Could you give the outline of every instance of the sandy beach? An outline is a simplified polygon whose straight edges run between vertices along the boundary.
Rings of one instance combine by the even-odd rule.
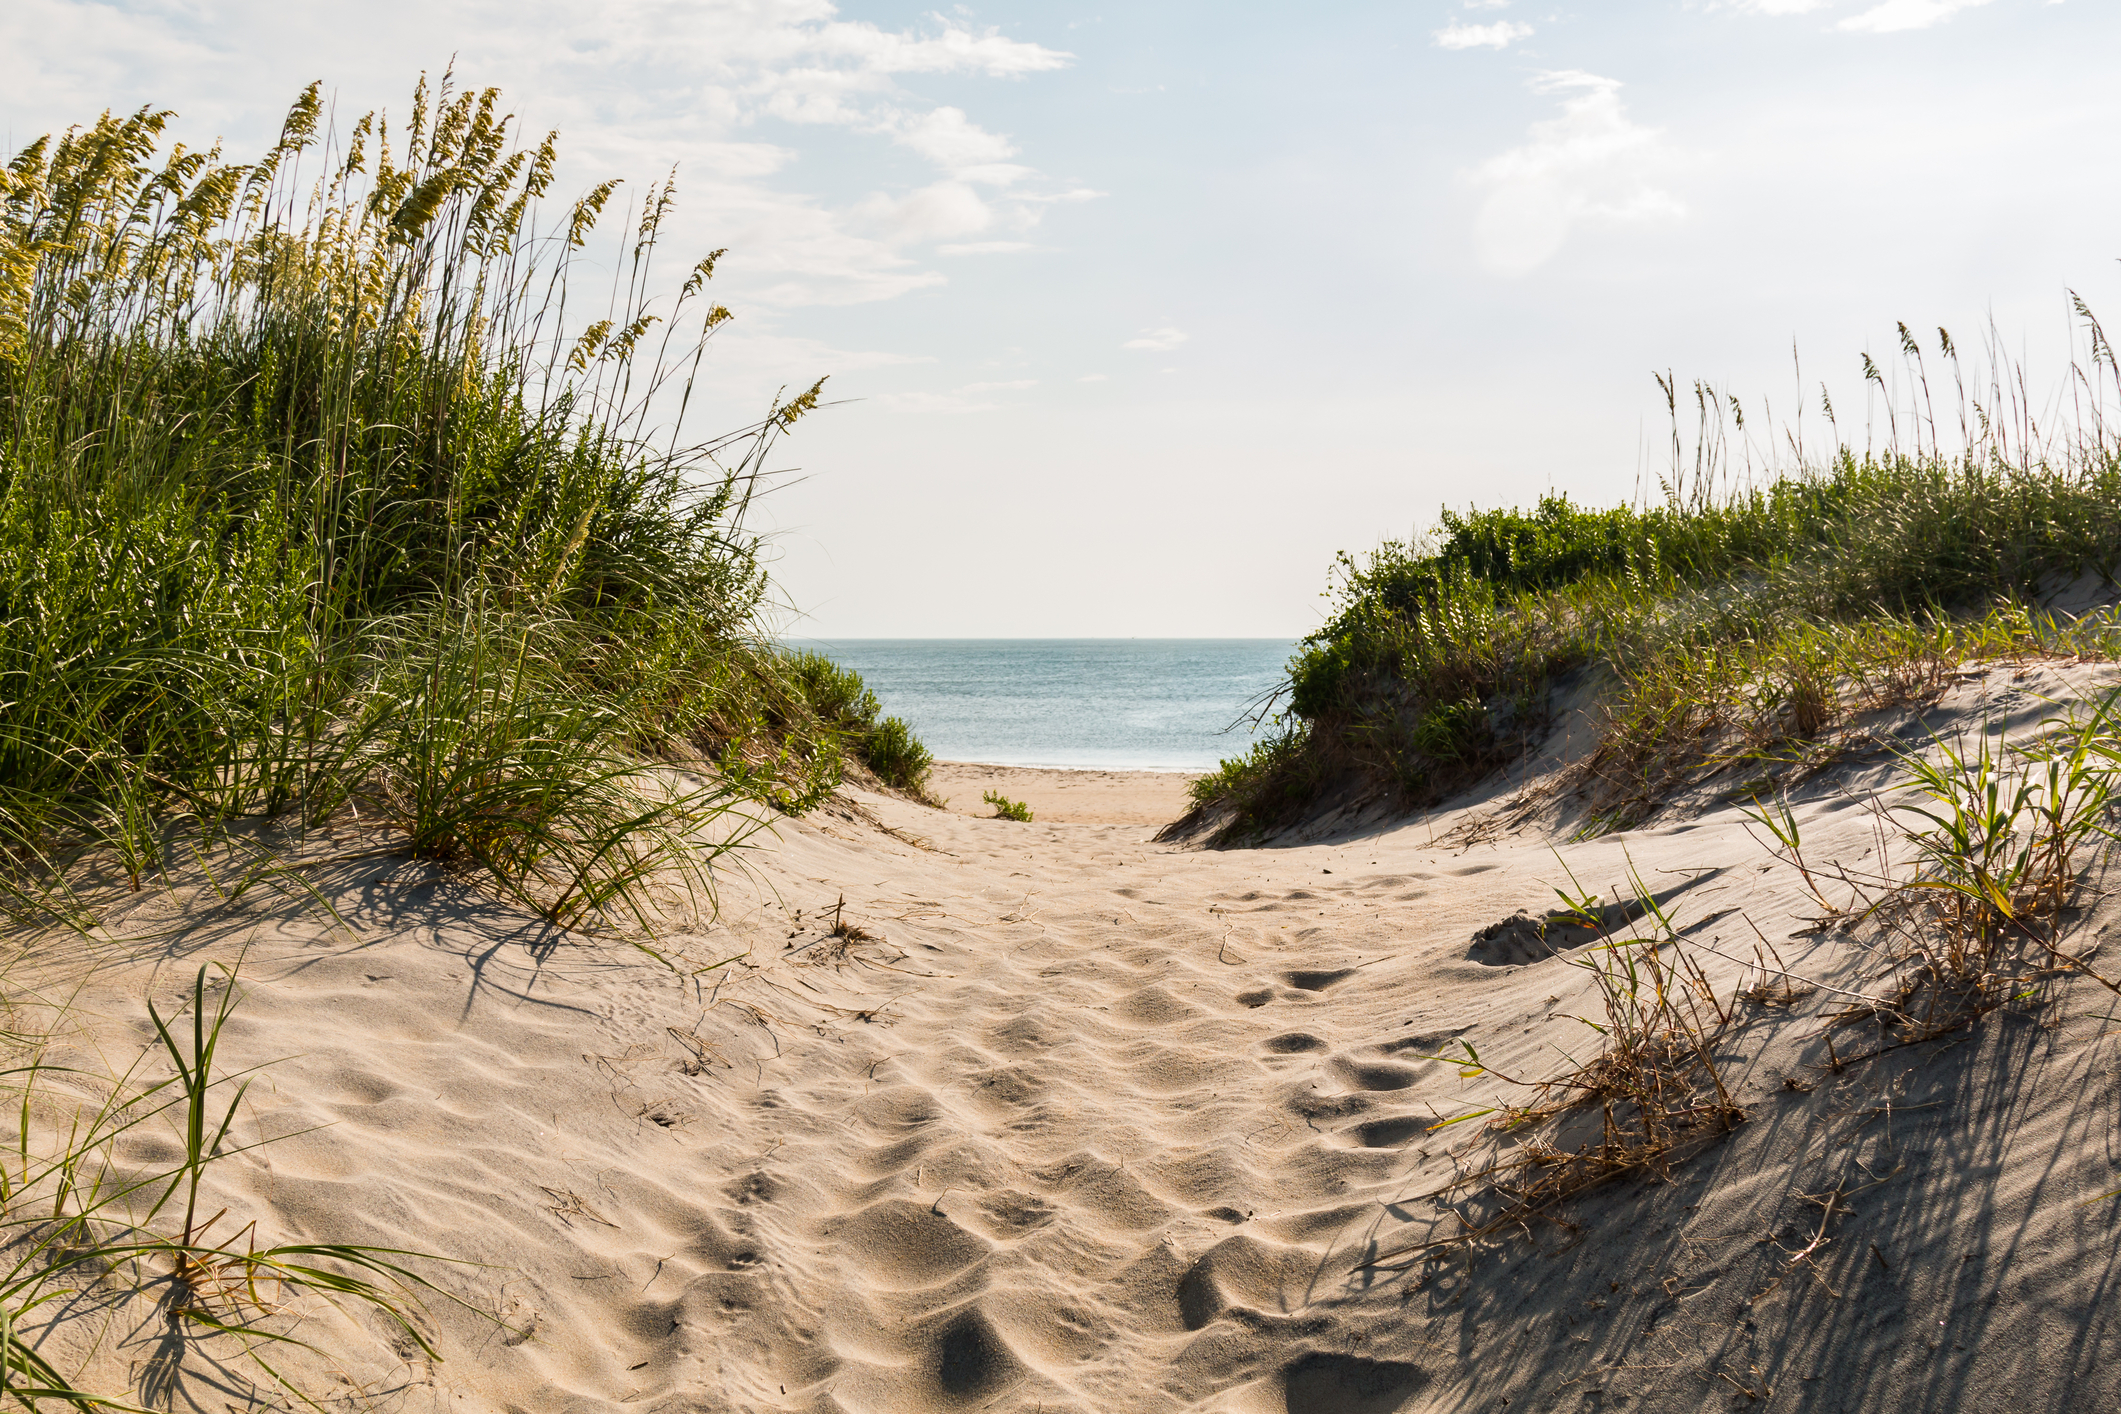
[[[144,1003],[178,1005],[202,961],[239,965],[241,1001],[220,1064],[257,1070],[209,1196],[263,1240],[362,1241],[444,1256],[424,1320],[447,1359],[433,1364],[373,1320],[302,1302],[286,1318],[333,1357],[286,1357],[340,1407],[489,1414],[715,1411],[1265,1411],[2085,1409],[2116,1390],[2115,1227],[2117,1066],[2113,996],[2086,980],[2045,979],[2038,998],[1941,1041],[1880,1051],[1857,1023],[1827,1030],[1862,970],[1862,941],[1826,926],[1802,879],[1717,802],[1592,842],[1499,822],[1497,801],[1250,850],[1209,851],[1151,842],[1156,782],[949,767],[945,794],[990,781],[1041,802],[1034,824],[979,819],[863,792],[763,835],[722,882],[720,918],[656,941],[662,961],[615,940],[555,933],[458,878],[397,859],[323,860],[306,873],[338,918],[291,890],[220,899],[202,878],[143,893],[99,919],[96,971],[81,984],[79,941],[33,947],[16,976],[72,1003],[54,1059],[121,1068],[149,1046]],[[1497,1077],[1548,1077],[1597,1049],[1593,983],[1569,955],[1528,958],[1475,938],[1493,923],[1550,907],[1564,871],[1617,898],[1631,868],[1656,882],[1719,998],[1739,990],[1759,937],[1807,984],[1771,1004],[1740,1003],[1714,1057],[1744,1120],[1665,1172],[1621,1178],[1482,1243],[1423,1248],[1462,1229],[1451,1184],[1516,1141],[1460,1116],[1525,1094]],[[1814,781],[1794,799],[1816,859],[1857,859],[1874,847],[1890,762],[1867,756]],[[1966,680],[1929,720],[2032,727],[2089,669]],[[153,1356],[166,1326],[144,1300],[54,1318],[54,1350],[104,1343],[93,1368],[117,1377]],[[186,1357],[173,1408],[250,1408],[202,1350]],[[143,1129],[121,1157],[166,1162],[172,1141]],[[2083,946],[2121,921],[2103,902],[2074,931]],[[1473,1045],[1487,1073],[1437,1058]]]
[[[981,802],[988,791],[1031,806],[1035,820],[1050,823],[1143,825],[1158,827],[1182,815],[1190,804],[1186,787],[1199,776],[1191,773],[1081,769],[1049,769],[944,761],[935,763],[930,788],[954,813],[992,817],[994,808]]]

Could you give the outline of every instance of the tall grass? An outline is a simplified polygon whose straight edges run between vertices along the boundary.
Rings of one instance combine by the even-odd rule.
[[[556,136],[525,139],[493,90],[462,91],[421,83],[402,122],[374,112],[334,135],[314,84],[295,103],[277,143],[253,163],[164,141],[169,113],[144,109],[30,143],[0,170],[0,822],[15,900],[46,898],[84,849],[116,858],[137,887],[177,827],[215,831],[251,814],[314,822],[365,796],[410,852],[469,859],[519,893],[537,876],[560,913],[594,912],[680,846],[664,826],[726,807],[738,793],[805,810],[838,782],[840,735],[760,628],[768,581],[746,516],[777,438],[818,405],[823,381],[774,401],[753,425],[700,441],[684,429],[710,337],[732,314],[708,296],[719,250],[666,283],[657,259],[676,191],[662,182],[625,207],[624,231],[597,235],[623,205],[617,180],[555,200]],[[658,756],[711,764],[717,786],[641,807],[633,763]],[[580,263],[596,240],[617,247],[608,277]]]
[[[849,675],[831,680],[772,645],[761,544],[746,522],[776,440],[818,405],[823,382],[775,399],[754,424],[702,441],[685,428],[711,336],[732,314],[707,296],[720,251],[665,281],[657,256],[676,193],[666,181],[627,205],[615,180],[571,200],[554,199],[555,137],[524,140],[493,90],[465,92],[421,81],[403,122],[372,112],[335,135],[312,85],[262,158],[242,164],[166,141],[167,113],[146,109],[31,142],[0,171],[0,913],[82,924],[96,890],[152,887],[173,856],[239,850],[255,880],[261,846],[319,826],[367,832],[351,855],[394,853],[466,867],[522,906],[565,926],[653,925],[672,894],[712,905],[711,867],[746,827],[718,817],[748,798],[800,812],[835,788],[849,745],[896,764],[888,779],[918,791],[926,753]],[[0,1396],[26,1407],[134,1407],[79,1388],[39,1352],[34,1323],[93,1280],[160,1296],[173,1332],[236,1341],[264,1379],[306,1400],[278,1371],[282,1297],[301,1290],[374,1308],[431,1356],[411,1311],[425,1283],[395,1251],[323,1244],[266,1247],[200,1208],[201,1181],[227,1139],[243,1091],[214,1072],[235,981],[214,1006],[202,970],[186,1023],[152,1016],[172,1077],[131,1085],[52,1132],[41,1116],[57,1073],[33,1053],[0,1081],[20,1131],[0,1166]],[[163,1173],[134,1173],[112,1146],[158,1114],[178,1120],[184,1160]],[[598,240],[616,249],[608,277],[584,263]],[[175,1385],[149,1371],[148,1404],[175,1397]]]
[[[1794,434],[1778,462],[1769,449],[1732,450],[1732,428],[1748,436],[1743,407],[1697,384],[1700,424],[1688,459],[1675,385],[1661,378],[1674,418],[1673,463],[1659,503],[1591,510],[1551,494],[1531,510],[1445,511],[1433,536],[1338,558],[1332,619],[1298,648],[1283,687],[1283,731],[1195,785],[1200,811],[1222,807],[1226,840],[1294,821],[1335,791],[1382,791],[1410,805],[1433,802],[1525,752],[1550,726],[1557,684],[1598,683],[1604,738],[1585,771],[1608,824],[1638,820],[1674,791],[1746,757],[1801,750],[1862,709],[1919,698],[1963,659],[2027,652],[2112,653],[2117,637],[2110,619],[2068,623],[2041,612],[2039,595],[2067,576],[2114,573],[2121,562],[2121,451],[2107,419],[2121,397],[2121,380],[2097,322],[2080,306],[2096,357],[2074,373],[2061,431],[2042,429],[2022,385],[1996,374],[1978,397],[1968,391],[1956,344],[1940,329],[1938,355],[1960,397],[1962,439],[1947,447],[1926,379],[1923,348],[1903,329],[1910,386],[1920,393],[1881,452],[1840,446],[1823,466],[1804,461]]]

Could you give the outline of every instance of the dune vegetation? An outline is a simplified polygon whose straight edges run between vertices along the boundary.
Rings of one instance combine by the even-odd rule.
[[[1860,450],[1840,439],[1822,462],[1785,429],[1781,457],[1751,445],[1743,404],[1702,384],[1692,389],[1698,420],[1690,449],[1680,431],[1680,388],[1660,378],[1673,418],[1670,468],[1655,499],[1599,510],[1550,493],[1532,509],[1444,510],[1432,535],[1339,557],[1330,620],[1301,644],[1277,700],[1278,730],[1194,785],[1195,823],[1213,819],[1225,843],[1255,837],[1352,795],[1381,795],[1408,807],[1434,804],[1538,747],[1566,691],[1591,702],[1599,743],[1574,777],[1596,831],[1635,824],[1675,793],[1722,776],[1735,788],[1826,752],[1861,712],[1924,699],[1961,663],[2023,654],[2111,657],[2121,637],[2110,615],[2059,616],[2045,607],[2057,588],[2086,574],[2112,577],[2121,558],[2121,453],[2103,418],[2121,387],[2102,329],[2079,302],[2094,357],[2073,376],[2052,427],[2035,411],[2022,377],[1995,372],[1974,388],[1948,331],[1928,350],[1902,325],[1907,380],[1894,389],[1867,355],[1863,365],[1888,407],[1887,446]],[[1933,401],[1925,359],[1941,359],[1957,400]]]
[[[0,827],[7,898],[17,910],[80,919],[83,871],[115,870],[136,889],[170,853],[253,820],[293,829],[358,821],[381,847],[465,864],[557,922],[631,910],[649,874],[704,878],[703,820],[744,797],[800,813],[830,794],[851,759],[918,794],[927,754],[846,675],[774,647],[762,543],[746,522],[776,440],[819,405],[823,382],[778,397],[752,425],[702,440],[684,430],[712,334],[732,313],[708,295],[720,250],[666,281],[656,263],[676,191],[661,183],[627,203],[616,180],[555,200],[556,136],[525,140],[493,90],[461,91],[422,82],[402,122],[373,113],[334,133],[315,85],[294,104],[278,142],[254,163],[164,142],[169,114],[145,109],[30,143],[0,173]],[[623,206],[625,230],[598,234]]]
[[[846,669],[775,645],[765,547],[746,522],[776,440],[818,407],[824,381],[776,398],[751,425],[702,440],[684,430],[713,332],[733,315],[707,294],[721,250],[666,281],[656,262],[676,193],[668,181],[627,203],[618,180],[555,199],[556,135],[526,142],[494,90],[420,83],[403,123],[373,112],[334,133],[317,85],[301,94],[271,150],[244,164],[165,140],[170,113],[146,109],[31,142],[0,173],[0,915],[92,936],[112,904],[189,869],[231,900],[262,878],[301,892],[321,833],[335,862],[396,854],[451,866],[555,925],[653,925],[673,893],[712,908],[712,866],[759,814],[706,828],[748,802],[799,815],[825,800],[851,768],[924,799],[928,752]],[[296,1290],[378,1310],[420,1351],[434,1354],[410,1313],[433,1287],[393,1249],[326,1243],[259,1248],[253,1231],[218,1231],[198,1199],[249,1084],[213,1058],[238,994],[229,967],[214,999],[202,968],[183,1017],[150,1015],[173,1074],[82,1077],[47,1060],[42,1037],[6,1033],[8,1108],[22,1117],[0,1175],[0,1395],[24,1407],[134,1407],[80,1388],[39,1350],[33,1327],[98,1278],[167,1297],[171,1328],[236,1342],[257,1378],[284,1390],[270,1319]],[[175,1167],[139,1169],[118,1154],[143,1123],[172,1117],[185,1141]]]

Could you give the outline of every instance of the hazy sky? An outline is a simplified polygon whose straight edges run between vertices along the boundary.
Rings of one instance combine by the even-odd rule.
[[[2067,288],[2121,319],[2120,5],[2092,0],[1626,0],[1555,7],[1526,0],[1266,3],[991,4],[949,8],[817,0],[370,0],[359,6],[279,0],[8,0],[0,6],[0,132],[13,148],[42,132],[148,102],[179,110],[178,133],[255,152],[304,82],[324,79],[343,115],[404,102],[421,68],[496,86],[532,129],[561,128],[567,182],[679,172],[682,246],[730,246],[718,293],[740,313],[710,355],[722,379],[701,431],[746,420],[776,386],[830,374],[835,406],[781,444],[794,477],[768,500],[783,587],[811,636],[1293,635],[1315,625],[1332,556],[1432,522],[1439,506],[1529,501],[1550,485],[1594,503],[1630,496],[1666,433],[1655,368],[1795,412],[1792,342],[1802,353],[1809,435],[1827,380],[1848,434],[1862,425],[1859,354],[1896,348],[1895,321],[1972,340],[1991,321],[2048,393],[2070,353]]]

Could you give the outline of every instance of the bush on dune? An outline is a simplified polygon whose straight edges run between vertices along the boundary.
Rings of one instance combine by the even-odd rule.
[[[883,784],[928,804],[937,804],[927,787],[934,758],[901,718],[883,716],[881,705],[856,671],[809,650],[789,654],[786,662],[812,710]]]
[[[1936,688],[1952,664],[2027,652],[2111,654],[2118,640],[2109,616],[2062,621],[2040,609],[2040,594],[2064,577],[2114,573],[2121,558],[2121,454],[2094,416],[2088,432],[2047,435],[2024,413],[2009,423],[1995,409],[2013,405],[2010,386],[1997,378],[1983,399],[1965,398],[1966,446],[1945,450],[1926,402],[1907,448],[1860,454],[1843,446],[1828,464],[1759,478],[1730,471],[1721,397],[1698,386],[1703,426],[1693,467],[1675,466],[1662,504],[1590,510],[1551,494],[1531,510],[1446,511],[1428,543],[1387,542],[1362,558],[1339,557],[1330,621],[1300,645],[1282,688],[1283,730],[1195,784],[1196,818],[1218,809],[1226,842],[1296,822],[1337,792],[1381,793],[1408,807],[1435,803],[1533,748],[1552,722],[1553,687],[1588,671],[1597,685],[1603,734],[1581,780],[1602,826],[1632,824],[1673,793],[1737,762],[1803,753],[1862,709],[1911,701]],[[2095,405],[2121,396],[2121,377],[2105,357],[2078,380]],[[1942,330],[1939,344],[1956,371],[1958,352]],[[1923,351],[1902,331],[1916,372]]]

